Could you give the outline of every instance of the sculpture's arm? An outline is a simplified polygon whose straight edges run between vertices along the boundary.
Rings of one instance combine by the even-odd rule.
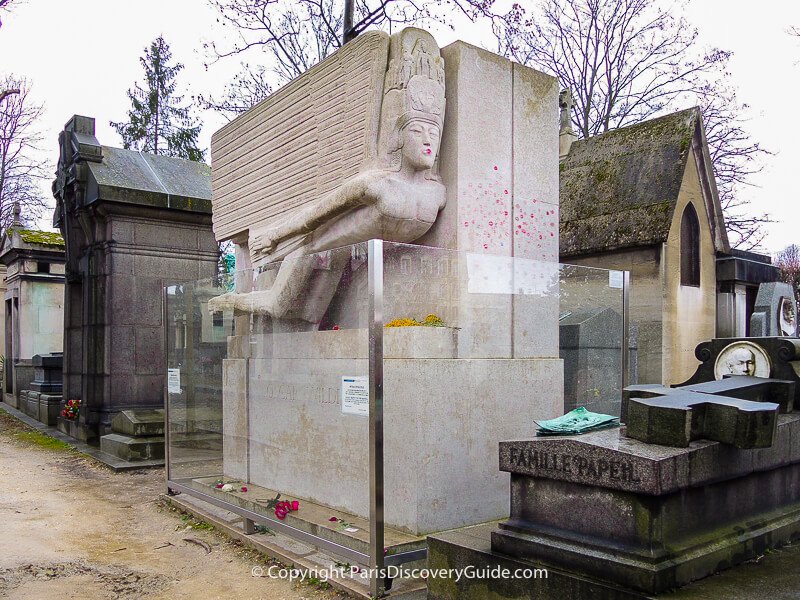
[[[281,222],[251,232],[249,243],[250,251],[255,254],[270,254],[279,243],[287,239],[309,233],[313,231],[323,224],[357,206],[370,204],[377,200],[372,194],[368,193],[369,184],[382,172],[368,172],[359,175],[343,183],[340,187]]]

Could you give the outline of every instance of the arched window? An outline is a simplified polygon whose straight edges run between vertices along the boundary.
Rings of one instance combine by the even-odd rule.
[[[689,203],[686,207],[682,215],[680,239],[681,263],[681,285],[692,286],[700,286],[700,233],[699,222],[697,214],[693,204]]]

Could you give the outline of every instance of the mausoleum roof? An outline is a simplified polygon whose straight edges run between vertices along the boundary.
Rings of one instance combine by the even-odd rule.
[[[86,162],[93,180],[87,191],[86,204],[99,199],[136,204],[180,209],[206,213],[211,213],[211,170],[205,163],[106,146],[102,146],[102,162]]]
[[[27,244],[41,245],[45,246],[64,247],[64,240],[61,233],[27,229],[18,229],[21,240]]]
[[[560,165],[560,256],[570,256],[657,244],[667,241],[693,138],[699,132],[700,116],[699,108],[691,108],[573,143],[567,156]]]

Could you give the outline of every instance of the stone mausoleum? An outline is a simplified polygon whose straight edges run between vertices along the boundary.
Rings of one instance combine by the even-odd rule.
[[[0,260],[6,270],[4,303],[5,357],[3,377],[4,381],[3,400],[13,408],[28,409],[20,403],[20,394],[29,388],[35,374],[32,360],[34,356],[63,352],[64,267],[65,260],[64,243],[61,234],[30,229],[21,224],[17,210],[14,222],[3,235]]]
[[[638,329],[638,380],[643,383],[681,383],[690,377],[698,364],[693,351],[700,342],[715,337],[717,302],[717,254],[727,255],[730,249],[699,108],[693,108],[564,145],[560,167],[561,220],[560,257],[564,263],[631,271],[630,323]],[[570,137],[562,125],[562,141]]]
[[[112,419],[123,410],[129,423],[137,419],[126,411],[162,411],[165,382],[162,306],[163,287],[169,283],[212,277],[216,271],[219,250],[211,229],[211,183],[209,166],[201,163],[101,145],[95,136],[95,120],[77,115],[69,120],[59,138],[60,150],[57,178],[52,187],[57,202],[53,222],[62,232],[66,243],[66,281],[64,297],[64,399],[82,399],[78,425],[70,431],[93,444],[112,431]],[[128,457],[137,457],[127,425],[115,433],[128,438],[109,440]],[[138,428],[148,434],[163,434],[163,413],[150,413],[151,428]]]

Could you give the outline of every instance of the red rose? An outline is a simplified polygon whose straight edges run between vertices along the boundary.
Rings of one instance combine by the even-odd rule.
[[[215,486],[216,489],[220,489],[222,488],[224,484],[222,483],[217,483]]]
[[[341,328],[337,325],[334,325],[332,328],[332,330],[338,330]]]
[[[299,501],[295,500],[293,502],[292,500],[291,507],[294,512],[295,511],[299,510]]]
[[[285,519],[287,512],[283,507],[280,506],[275,509],[275,514],[277,518],[281,520]]]
[[[248,490],[249,489],[245,486],[244,486],[242,487],[241,488],[241,492],[247,492]]]
[[[329,520],[331,522],[337,522],[338,520],[338,518],[336,517],[330,517]]]

